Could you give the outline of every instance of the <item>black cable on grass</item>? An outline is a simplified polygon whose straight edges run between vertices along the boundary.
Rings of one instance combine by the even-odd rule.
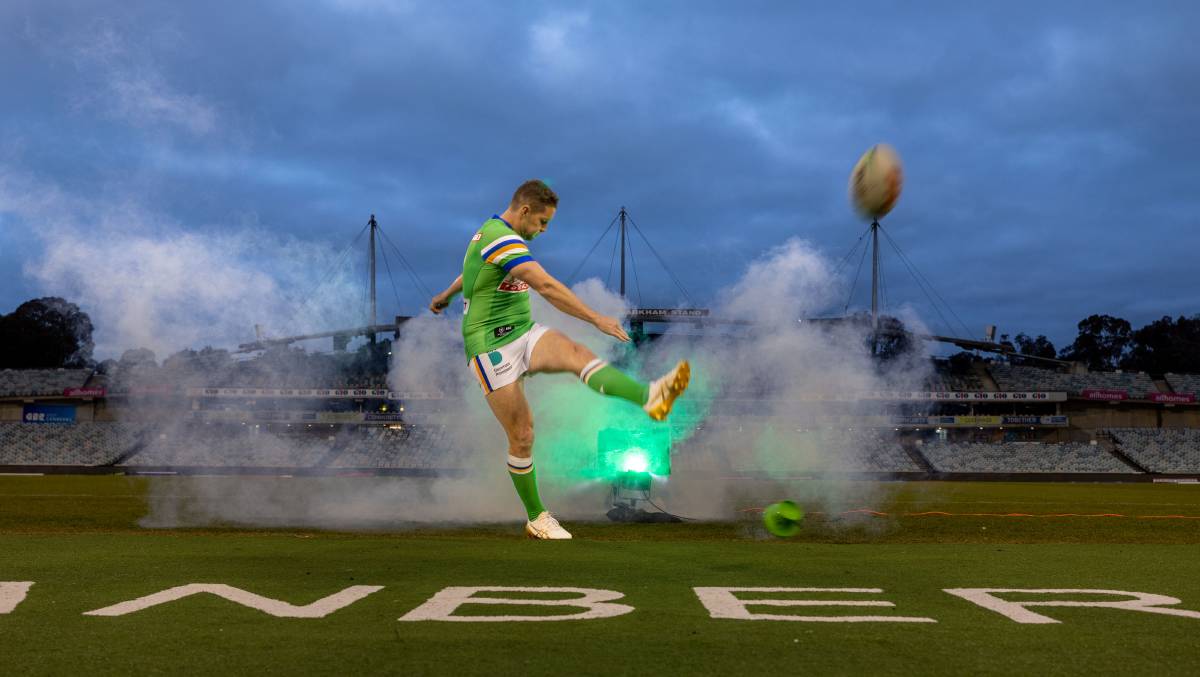
[[[696,518],[692,518],[671,513],[660,506],[647,496],[643,499],[662,513],[675,518],[685,521],[700,521]]]

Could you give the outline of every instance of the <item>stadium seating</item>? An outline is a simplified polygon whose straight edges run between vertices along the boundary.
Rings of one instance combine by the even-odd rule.
[[[987,390],[986,386],[976,374],[955,372],[950,365],[942,361],[933,361],[933,372],[928,376],[928,391],[955,391],[978,392]]]
[[[63,465],[96,466],[111,464],[127,452],[135,448],[145,433],[145,427],[134,424],[80,422],[72,424],[46,424],[0,423],[0,465]]]
[[[398,427],[354,426],[282,429],[218,423],[181,422],[169,424],[93,422],[69,424],[0,423],[0,465],[220,467],[368,469],[452,470],[470,468],[463,430],[437,424]],[[672,462],[678,470],[724,469],[737,472],[788,473],[833,472],[920,472],[924,469],[908,455],[890,429],[824,429],[775,431],[730,426],[705,427],[675,449]],[[1013,442],[1001,443],[945,442],[934,439],[916,448],[940,472],[1011,473],[1129,473],[1137,471],[1098,444]],[[1113,443],[1134,462],[1156,473],[1200,473],[1200,430],[1183,429],[1109,428]]]
[[[1200,430],[1183,428],[1116,428],[1108,430],[1121,451],[1151,472],[1162,473],[1200,473]]]
[[[710,470],[705,464],[727,462],[732,471],[772,474],[822,472],[918,472],[923,470],[906,453],[890,429],[817,429],[798,431],[771,432],[764,429],[734,428],[706,428],[678,448],[673,456],[673,463],[681,470]]]
[[[1124,372],[1090,372],[1086,374],[1068,374],[1034,367],[996,363],[989,366],[989,371],[1002,391],[1062,391],[1077,395],[1087,389],[1118,390],[1126,391],[1131,398],[1140,399],[1147,393],[1158,392],[1149,375],[1143,372],[1128,373]]]
[[[31,396],[61,396],[65,389],[82,387],[92,372],[87,369],[35,369],[13,370],[0,370],[0,397]]]
[[[1031,442],[985,443],[945,442],[936,441],[923,444],[920,451],[939,472],[1012,473],[1131,473],[1136,471],[1098,445],[1079,443],[1035,443]]]
[[[305,429],[294,432],[270,432],[251,425],[205,424],[176,424],[153,429],[143,449],[122,464],[140,466],[218,467],[266,467],[299,468],[315,466],[333,447],[336,437],[321,432],[314,433]]]
[[[455,469],[465,466],[465,454],[452,443],[447,427],[439,425],[418,425],[395,429],[370,427],[358,432],[351,442],[331,466],[337,468],[372,468]]]
[[[1167,373],[1165,376],[1167,382],[1173,391],[1179,393],[1191,393],[1200,394],[1200,375]]]

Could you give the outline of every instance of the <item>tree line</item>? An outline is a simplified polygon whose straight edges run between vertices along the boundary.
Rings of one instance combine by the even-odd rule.
[[[0,369],[61,368],[96,368],[111,374],[124,367],[127,374],[140,373],[148,375],[161,368],[177,376],[191,370],[219,381],[242,380],[246,373],[303,373],[330,380],[359,382],[387,372],[388,341],[363,347],[342,357],[307,353],[300,348],[278,347],[267,351],[255,359],[238,363],[225,349],[182,350],[159,363],[152,352],[142,347],[126,351],[119,360],[109,360],[99,364],[93,359],[93,324],[89,316],[75,304],[57,296],[26,301],[10,314],[0,316]],[[1021,355],[1081,362],[1093,370],[1132,370],[1160,374],[1168,372],[1200,373],[1200,315],[1163,317],[1135,330],[1127,320],[1109,315],[1092,315],[1077,323],[1078,334],[1072,343],[1059,351],[1045,335],[1031,336],[1021,332],[1011,339],[1003,334],[1000,341],[1018,354],[1013,360],[1019,362]],[[904,353],[908,343],[898,319],[886,318],[892,343],[879,350],[882,356]]]
[[[1078,334],[1071,344],[1057,351],[1052,343],[1043,335],[1033,338],[1023,333],[1017,335],[1009,345],[1021,355],[1081,362],[1091,370],[1106,371],[1119,370],[1148,372],[1152,374],[1179,373],[1200,373],[1200,315],[1172,317],[1165,316],[1136,329],[1125,319],[1107,315],[1092,315],[1080,321],[1077,326]],[[1002,343],[1007,342],[1007,336],[1001,336]]]
[[[159,361],[152,349],[140,348],[127,349],[118,359],[94,360],[93,324],[89,316],[75,304],[58,297],[45,297],[25,302],[12,313],[0,316],[0,369],[32,369],[83,368],[96,370],[123,386],[175,385],[312,387],[318,385],[363,384],[380,383],[387,373],[391,341],[364,344],[355,351],[335,354],[309,353],[302,349],[283,345],[271,347],[251,359],[239,359],[225,349],[206,347],[200,350],[183,349]]]

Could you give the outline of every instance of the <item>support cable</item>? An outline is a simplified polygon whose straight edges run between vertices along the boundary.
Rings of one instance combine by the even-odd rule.
[[[960,338],[954,328],[928,290],[923,282],[910,262],[903,255],[896,246],[894,240],[884,231],[885,236],[900,257],[902,262],[906,267],[918,285],[918,286],[942,321],[943,325],[951,335]]]
[[[680,281],[667,264],[665,260],[657,251],[630,215],[626,212],[627,219],[634,227],[643,240],[662,266],[676,286],[690,305],[695,306],[693,299],[687,292]]]
[[[386,248],[381,248],[381,254],[384,261],[390,283],[393,290],[395,299],[397,304],[397,310],[399,310],[402,306],[394,278],[386,252]]]
[[[603,239],[613,227],[617,221],[618,217],[614,218],[588,251],[572,273],[566,279],[566,285],[569,286],[574,282],[576,277],[591,255]],[[610,277],[611,275],[611,265],[610,267]]]
[[[850,292],[843,310],[843,315],[847,312],[857,287],[857,283],[866,257],[870,250],[870,246],[865,246],[854,276]]]
[[[936,296],[964,330],[966,335],[970,336],[970,330],[961,319],[950,305],[940,294],[932,284],[919,270],[911,261],[885,229],[884,233],[889,242],[914,275],[919,281],[923,280],[928,289]],[[951,330],[952,335],[958,336]],[[949,329],[950,323],[946,322]]]
[[[418,290],[425,294],[428,298],[434,296],[429,289],[423,282],[417,274],[414,267],[408,262],[399,248],[386,233],[381,227],[377,227],[382,236],[384,241],[391,246],[405,268]]]
[[[632,245],[633,240],[630,238],[628,246],[632,270],[635,281],[635,285],[638,295],[638,304],[640,308],[644,303],[640,286],[640,280],[637,271]]]
[[[605,281],[605,287],[611,289],[611,282],[615,263],[619,240],[621,238],[614,236],[612,254],[610,258],[610,265]]]
[[[857,250],[858,246],[863,243],[865,237],[870,233],[871,229],[869,226],[857,240],[850,250],[838,263],[835,267],[833,274],[834,276],[838,275]]]
[[[305,294],[299,297],[289,297],[285,299],[289,305],[296,306],[300,312],[295,313],[288,321],[286,325],[286,334],[297,334],[297,319],[306,313],[317,297],[317,292],[332,280],[334,276],[343,266],[350,253],[369,227],[369,223],[363,227],[352,241],[343,249],[322,279]]]

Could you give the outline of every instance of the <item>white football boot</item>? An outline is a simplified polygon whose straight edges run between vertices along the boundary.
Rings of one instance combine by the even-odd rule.
[[[660,378],[652,382],[649,387],[650,396],[643,408],[651,418],[657,421],[663,421],[670,412],[674,402],[687,388],[690,380],[690,364],[685,360],[681,360],[673,369]]]
[[[547,511],[542,511],[535,520],[526,522],[525,531],[528,537],[534,539],[557,540],[567,540],[572,539],[572,535],[562,527],[556,519]]]

